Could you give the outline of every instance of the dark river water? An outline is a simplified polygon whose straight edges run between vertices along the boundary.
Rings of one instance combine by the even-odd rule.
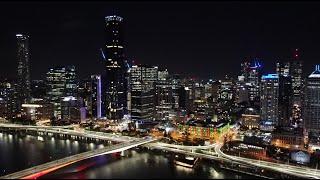
[[[214,162],[204,160],[200,160],[194,169],[186,168],[172,164],[172,155],[157,151],[146,150],[141,148],[127,151],[123,157],[118,154],[113,154],[100,156],[76,163],[40,177],[44,179],[60,178],[75,178],[79,179],[108,178],[132,178],[136,179],[147,178],[190,178],[237,179],[258,178],[222,169]],[[70,140],[66,140],[50,137],[46,137],[42,140],[36,136],[26,135],[13,135],[8,133],[0,132],[0,164],[1,176],[7,174],[63,157],[74,154],[108,146],[108,144],[89,143]]]

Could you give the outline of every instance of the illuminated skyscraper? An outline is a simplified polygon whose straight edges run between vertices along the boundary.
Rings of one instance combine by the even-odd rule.
[[[241,77],[242,75],[244,79],[242,80],[247,81],[249,77],[250,67],[250,62],[246,61],[245,61],[241,63]]]
[[[130,77],[131,99],[131,116],[133,120],[149,120],[153,119],[155,111],[155,84],[157,80],[158,74],[158,67],[153,67],[144,65],[140,65],[138,66],[134,65],[130,70]]]
[[[49,102],[53,104],[54,108],[54,115],[57,119],[61,119],[61,98],[68,96],[76,96],[76,76],[75,67],[73,66],[70,66],[66,67],[60,67],[52,68],[47,72],[47,76],[46,78],[49,89],[47,93]]]
[[[278,125],[278,107],[279,87],[279,78],[278,74],[270,74],[266,75],[263,75],[261,79],[261,92],[260,96],[261,100],[260,99],[261,107],[261,119],[262,127],[260,127],[264,130],[270,130],[272,131],[274,127]]]
[[[17,101],[17,93],[13,82],[6,79],[1,79],[0,82],[0,117],[8,119],[12,119],[16,116],[18,108]]]
[[[293,108],[292,101],[293,92],[292,89],[292,80],[290,76],[286,75],[280,75],[279,78],[279,88],[278,107],[279,112],[278,117],[279,118],[278,121],[279,121],[278,125],[281,126],[290,126],[292,122],[291,123],[292,113],[292,106]]]
[[[90,105],[89,114],[96,118],[101,118],[101,111],[102,113],[101,106],[102,99],[101,90],[101,76],[99,75],[92,75],[91,78],[91,92]]]
[[[304,127],[309,131],[320,131],[320,65],[316,65],[315,71],[311,74],[308,77],[306,83],[305,89],[305,93],[303,113]]]
[[[249,96],[249,100],[255,102],[255,101],[259,101],[260,93],[260,83],[261,69],[262,67],[259,61],[258,60],[254,60],[250,67],[249,71],[249,75],[247,83],[248,87]]]
[[[175,103],[173,95],[173,84],[168,72],[166,68],[165,70],[159,70],[158,73],[158,78],[156,82],[156,95],[155,100],[156,98],[155,104],[156,102],[156,111],[157,113],[156,118],[160,120],[160,119],[164,120],[165,119],[169,119],[170,113],[173,109],[175,107]]]
[[[241,88],[246,88],[246,90],[248,94],[248,98],[250,102],[254,105],[258,105],[259,107],[260,93],[260,83],[261,69],[262,67],[260,62],[256,57],[251,63],[247,61],[241,63],[241,75],[239,76],[239,80],[238,87]]]
[[[128,84],[126,76],[127,76],[127,70],[128,68],[124,58],[125,58],[124,53],[123,28],[123,18],[119,16],[105,16],[106,30],[106,39],[105,52],[104,57],[106,61],[106,66],[105,83],[104,81],[105,89],[105,103],[106,115],[108,119],[121,119],[126,112],[127,114],[127,94]]]
[[[292,92],[291,96],[292,101],[290,106],[291,110],[292,121],[291,124],[296,126],[298,125],[302,125],[301,122],[302,120],[301,115],[302,103],[303,93],[302,88],[303,84],[302,79],[302,63],[299,59],[298,49],[295,49],[293,56],[288,62],[278,62],[277,65],[277,69],[276,69],[279,76],[287,76],[291,77],[292,84],[291,86]]]
[[[21,107],[21,104],[26,103],[30,100],[30,92],[31,94],[30,85],[30,67],[29,63],[30,59],[29,44],[29,37],[28,35],[20,34],[16,34],[17,42],[17,51],[18,69],[17,84],[18,102],[18,106]]]
[[[298,53],[298,49],[296,49],[294,55],[294,57],[290,64],[290,74],[292,78],[293,97],[293,102],[298,105],[301,106],[302,99],[303,93],[302,89],[303,85],[302,78],[302,71],[303,65],[302,61],[301,61]]]

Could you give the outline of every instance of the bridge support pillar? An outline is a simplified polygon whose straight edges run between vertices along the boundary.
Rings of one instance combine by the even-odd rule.
[[[126,151],[121,151],[121,156],[124,157],[126,153],[124,152]]]

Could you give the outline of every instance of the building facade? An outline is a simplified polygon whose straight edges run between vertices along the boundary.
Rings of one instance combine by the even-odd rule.
[[[158,67],[154,67],[143,65],[134,65],[130,70],[130,78],[131,100],[131,118],[134,120],[149,120],[154,118],[155,108],[155,87],[158,75]]]
[[[106,65],[105,82],[104,80],[105,92],[105,105],[106,117],[109,119],[121,119],[127,112],[127,88],[128,90],[127,73],[128,67],[125,61],[124,51],[123,28],[123,18],[119,16],[105,16],[106,30],[106,37],[105,54],[104,54]]]
[[[20,108],[22,104],[27,102],[30,101],[30,94],[31,90],[30,85],[31,85],[30,78],[30,60],[29,41],[29,37],[28,35],[20,34],[16,34],[17,42],[17,56],[18,64],[17,83],[18,101],[18,105]]]
[[[309,75],[306,81],[305,90],[304,106],[303,111],[304,127],[309,131],[314,131],[319,132],[320,130],[320,65],[316,65],[315,71]]]
[[[292,100],[293,94],[292,85],[292,81],[291,76],[287,75],[280,75],[279,78],[279,88],[278,107],[278,121],[279,121],[278,125],[281,126],[288,126],[292,125],[292,106],[293,108]]]
[[[90,104],[89,114],[91,114],[93,118],[98,118],[98,119],[102,117],[102,97],[101,80],[101,76],[99,75],[92,75],[91,78],[91,89],[90,87],[91,92]]]
[[[73,66],[70,66],[66,67],[57,67],[49,69],[49,70],[46,75],[46,80],[48,85],[48,89],[47,96],[49,102],[53,104],[54,113],[54,117],[57,119],[61,119],[61,98],[67,96],[76,96],[76,89],[77,85],[76,80],[76,76],[75,67]]]
[[[271,131],[275,128],[274,127],[278,125],[278,101],[279,93],[278,95],[279,89],[279,76],[276,74],[269,74],[267,75],[263,75],[261,78],[261,90],[260,94],[261,112],[261,129]]]

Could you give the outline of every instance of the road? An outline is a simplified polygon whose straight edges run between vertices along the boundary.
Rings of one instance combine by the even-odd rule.
[[[215,147],[215,151],[218,155],[220,157],[240,163],[245,164],[251,165],[262,168],[269,169],[275,171],[292,175],[304,178],[311,178],[320,179],[320,171],[306,167],[302,167],[276,163],[263,161],[252,159],[240,157],[229,155],[226,154],[221,151],[222,143],[217,143]]]
[[[104,140],[107,140],[119,142],[127,142],[135,140],[139,140],[140,138],[125,136],[109,133],[90,131],[82,130],[84,131],[71,130],[67,128],[73,127],[73,125],[65,126],[36,126],[26,125],[10,124],[0,123],[0,127],[11,128],[24,129],[32,131],[45,132],[56,133],[61,134],[65,134],[73,136],[77,136],[89,138]]]

